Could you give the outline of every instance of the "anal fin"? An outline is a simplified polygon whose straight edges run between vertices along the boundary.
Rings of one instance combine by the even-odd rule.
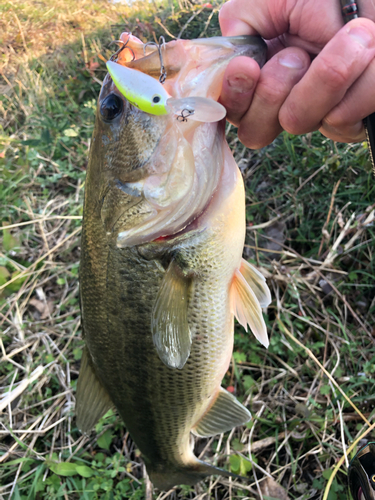
[[[251,416],[249,410],[242,405],[233,395],[221,387],[217,397],[214,403],[194,427],[193,432],[195,434],[202,437],[208,437],[228,431],[237,426],[242,425],[250,420]]]
[[[268,347],[269,343],[266,327],[263,316],[260,303],[252,288],[239,270],[237,269],[234,274],[233,281],[231,287],[231,309],[239,322],[246,330],[248,325],[256,338],[266,347]]]
[[[190,283],[190,279],[182,275],[176,263],[172,260],[165,274],[154,305],[151,324],[154,344],[160,358],[165,364],[171,368],[175,368],[182,369],[189,357],[192,339],[187,319],[188,295]]]
[[[90,431],[100,418],[110,409],[114,406],[107,392],[95,374],[90,355],[86,346],[83,351],[79,376],[77,384],[76,401],[76,419],[78,428],[84,433]]]

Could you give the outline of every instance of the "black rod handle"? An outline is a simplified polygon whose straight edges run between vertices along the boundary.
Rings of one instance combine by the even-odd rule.
[[[375,113],[373,113],[365,118],[364,123],[368,145],[369,152],[374,174],[375,176],[375,161],[374,163],[375,155]],[[342,14],[345,24],[350,21],[359,17],[359,12],[358,7],[355,1],[345,0],[340,0],[341,4]]]

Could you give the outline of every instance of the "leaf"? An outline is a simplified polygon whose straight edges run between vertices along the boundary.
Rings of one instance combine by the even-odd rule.
[[[337,494],[332,490],[330,490],[328,494],[327,500],[337,500]]]
[[[4,284],[5,284],[8,279],[10,275],[10,274],[8,270],[5,266],[0,266],[0,286]]]
[[[21,143],[22,145],[35,147],[39,145],[40,144],[40,140],[32,139],[27,140],[21,141]]]
[[[27,276],[21,276],[20,278],[16,279],[6,287],[6,290],[10,292],[17,292],[21,287],[25,280],[26,280]],[[16,270],[18,271],[13,272],[11,276],[11,279],[16,278],[20,273],[20,271]]]
[[[329,385],[327,384],[325,385],[324,385],[320,388],[320,392],[322,395],[326,395],[330,393],[330,389],[331,390]]]
[[[238,440],[240,439],[234,439],[232,442],[232,448],[236,451],[242,451],[244,449],[244,445]]]
[[[233,352],[233,356],[234,360],[238,363],[246,362],[246,354],[242,352]]]
[[[72,476],[76,474],[77,472],[77,464],[73,463],[65,462],[61,462],[57,463],[51,463],[49,466],[50,470],[56,474],[62,476]]]
[[[233,472],[237,474],[239,473],[241,465],[241,461],[239,456],[237,455],[231,455],[229,459],[231,470]]]
[[[8,229],[3,229],[3,247],[6,252],[7,252],[15,248],[20,246],[19,239],[14,236],[11,233]]]
[[[315,489],[322,490],[324,486],[324,482],[322,478],[318,478],[313,480],[312,487]]]
[[[97,442],[100,448],[102,448],[109,451],[113,436],[113,435],[112,431],[109,429],[105,431],[103,435],[98,438]]]
[[[333,472],[332,469],[328,469],[324,470],[322,474],[325,479],[328,481],[331,476]]]
[[[78,135],[78,134],[77,130],[75,130],[71,128],[64,130],[64,135],[67,137],[77,137]]]
[[[12,497],[12,500],[21,500],[21,498],[18,487],[16,484]]]
[[[75,348],[73,351],[73,355],[75,360],[77,361],[81,359],[82,358],[82,354],[83,352],[82,348]]]
[[[263,498],[269,500],[273,499],[282,500],[289,500],[288,493],[287,495],[287,490],[274,480],[270,477],[266,477],[266,479],[261,483],[260,488],[262,492]]]
[[[240,457],[241,462],[240,463],[240,475],[245,476],[246,476],[248,472],[252,469],[252,465],[250,461],[247,460],[242,457]]]
[[[31,298],[33,299],[30,299],[29,304],[36,308],[39,313],[40,313],[41,317],[41,319],[45,319],[49,317],[52,314],[53,310],[53,302],[49,300],[50,301],[41,301],[35,298]]]
[[[45,143],[46,144],[51,144],[52,142],[52,140],[49,129],[44,129],[41,134],[41,141]]]
[[[77,473],[83,477],[88,478],[95,474],[95,472],[89,467],[85,465],[77,465],[76,468]]]
[[[243,375],[243,384],[246,391],[250,389],[252,386],[256,385],[256,383],[254,379],[249,375],[245,375],[244,377]]]

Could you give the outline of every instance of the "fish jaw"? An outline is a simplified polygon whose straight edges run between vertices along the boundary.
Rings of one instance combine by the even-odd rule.
[[[175,40],[160,46],[163,62],[167,75],[167,79],[174,78],[185,66],[191,66],[192,60],[192,53],[195,60],[194,64],[207,63],[207,57],[216,63],[220,59],[227,58],[231,51],[231,57],[242,55],[253,58],[262,67],[266,61],[267,47],[264,41],[259,36],[235,36],[231,37],[220,37],[204,38],[193,40]],[[120,53],[118,62],[125,65],[130,68],[136,69],[156,78],[160,77],[160,59],[158,51],[155,45],[149,45],[145,47],[140,40],[123,32],[120,38],[124,43],[128,41],[127,47],[133,51],[135,58],[129,56],[130,51],[125,50]],[[199,50],[202,54],[199,56]],[[211,53],[215,53],[213,57]]]

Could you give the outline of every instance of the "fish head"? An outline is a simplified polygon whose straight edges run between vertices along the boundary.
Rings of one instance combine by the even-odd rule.
[[[182,231],[205,210],[218,186],[223,168],[224,127],[220,121],[225,115],[225,109],[217,102],[225,69],[230,60],[238,55],[251,55],[261,64],[265,56],[264,42],[254,37],[219,37],[195,40],[177,40],[155,47],[145,46],[137,39],[127,36],[125,49],[120,52],[116,61],[107,64],[112,76],[107,75],[100,93],[88,176],[90,186],[97,185],[99,195],[98,204],[106,233],[121,247],[144,244],[172,236]],[[161,95],[165,113],[146,100]],[[165,70],[166,78],[163,86],[159,80],[162,66]]]
[[[94,132],[92,137],[87,175],[85,202],[94,204],[94,209],[100,211],[100,216],[107,234],[115,239],[120,227],[126,227],[139,224],[138,219],[142,219],[147,216],[147,208],[142,193],[131,185],[148,176],[150,161],[166,129],[167,121],[165,117],[152,115],[142,111],[128,101],[118,90],[108,74],[104,79],[97,106]]]

